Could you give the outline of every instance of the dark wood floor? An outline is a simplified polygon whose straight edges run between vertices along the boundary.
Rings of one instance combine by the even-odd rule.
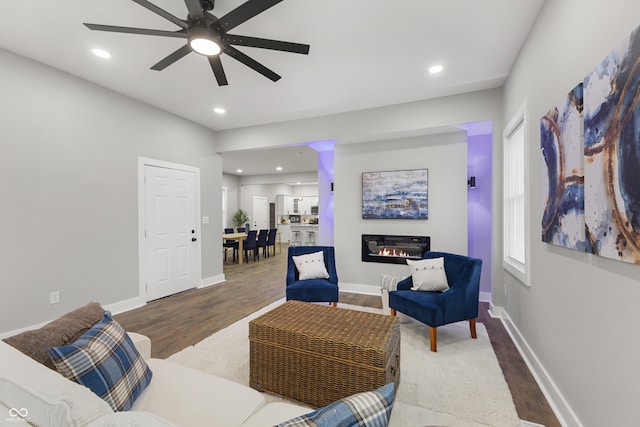
[[[150,337],[152,341],[152,357],[165,358],[178,351],[201,340],[269,304],[285,296],[286,245],[282,245],[282,252],[268,258],[260,257],[259,261],[246,263],[242,265],[226,263],[224,269],[226,280],[224,284],[188,291],[148,303],[146,306],[115,316],[125,329],[141,333]],[[551,427],[561,426],[499,319],[492,318],[488,313],[488,303],[481,303],[478,321],[484,324],[513,397],[520,419]],[[340,302],[355,305],[382,308],[380,297],[340,292]]]

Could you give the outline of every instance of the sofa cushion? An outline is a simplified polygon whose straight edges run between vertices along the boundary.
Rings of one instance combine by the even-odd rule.
[[[318,279],[327,279],[330,277],[324,262],[324,255],[323,251],[319,251],[313,253],[295,256],[291,256],[299,275],[299,280]]]
[[[289,420],[278,425],[277,427],[307,427],[311,425],[318,427],[353,426],[386,427],[390,419],[394,396],[394,383],[390,383],[373,391],[360,393],[341,399],[315,411]]]
[[[8,344],[0,341],[0,401],[6,408],[27,409],[27,416],[31,424],[41,426],[83,426],[103,416],[113,412],[107,403],[91,392],[85,387],[70,381],[55,371],[48,368],[32,359]],[[0,415],[0,425],[6,416]]]
[[[59,346],[71,343],[76,340],[94,324],[103,318],[104,309],[97,302],[90,302],[90,303],[73,311],[68,313],[36,330],[26,331],[3,340],[10,345],[37,361],[54,370],[55,368],[46,349],[53,346]]]
[[[111,316],[109,312],[105,311],[103,320],[97,323],[77,340],[73,343],[65,346],[53,347],[48,349],[56,369],[67,378],[89,388],[108,403],[115,411],[128,410],[141,392],[147,387],[151,380],[152,373],[145,362],[124,330]]]
[[[154,414],[146,412],[128,411],[126,412],[118,412],[103,416],[89,424],[87,427],[174,427],[176,425]]]
[[[246,422],[242,424],[242,427],[257,427],[274,426],[292,418],[307,414],[313,410],[309,408],[289,403],[281,402],[275,402],[266,405],[253,414]]]
[[[444,266],[444,258],[437,258],[417,260],[406,260],[410,268],[412,277],[413,286],[411,289],[415,291],[445,291],[449,289],[446,272]]]
[[[134,403],[132,410],[137,411],[152,412],[177,425],[184,426],[233,427],[239,426],[265,403],[264,398],[260,393],[246,386],[191,368],[170,361],[152,358],[146,361],[154,374],[152,382]],[[215,359],[210,362],[215,364]]]

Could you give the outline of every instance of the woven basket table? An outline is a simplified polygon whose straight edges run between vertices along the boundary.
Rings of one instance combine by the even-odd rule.
[[[316,407],[321,407],[344,397],[360,392],[372,390],[394,381],[396,391],[400,377],[400,333],[396,317],[295,301],[288,301],[282,305],[249,322],[250,357],[250,386],[257,390],[277,394]]]

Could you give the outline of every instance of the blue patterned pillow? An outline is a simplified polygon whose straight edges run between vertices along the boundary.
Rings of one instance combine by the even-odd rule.
[[[394,383],[390,383],[373,391],[355,394],[332,403],[311,413],[294,418],[278,425],[277,427],[304,427],[308,426],[327,427],[387,427],[393,406],[394,390]]]
[[[152,373],[129,337],[121,326],[111,318],[111,312],[105,311],[103,320],[94,324],[92,328],[78,338],[73,344],[49,348],[48,352],[58,372],[67,378],[89,388],[108,403],[114,411],[128,410],[139,395],[150,383]]]

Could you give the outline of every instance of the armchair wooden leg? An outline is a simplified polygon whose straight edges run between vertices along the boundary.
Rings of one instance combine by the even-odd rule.
[[[474,318],[469,320],[470,331],[471,335],[472,338],[475,339],[477,338],[476,327],[476,319]]]
[[[434,327],[429,327],[430,331],[430,343],[431,351],[433,352],[437,352],[437,329]]]
[[[397,314],[396,310],[392,308],[391,310],[391,314],[392,316],[396,316]]]
[[[333,302],[330,304],[334,307],[337,307],[337,302]]]

